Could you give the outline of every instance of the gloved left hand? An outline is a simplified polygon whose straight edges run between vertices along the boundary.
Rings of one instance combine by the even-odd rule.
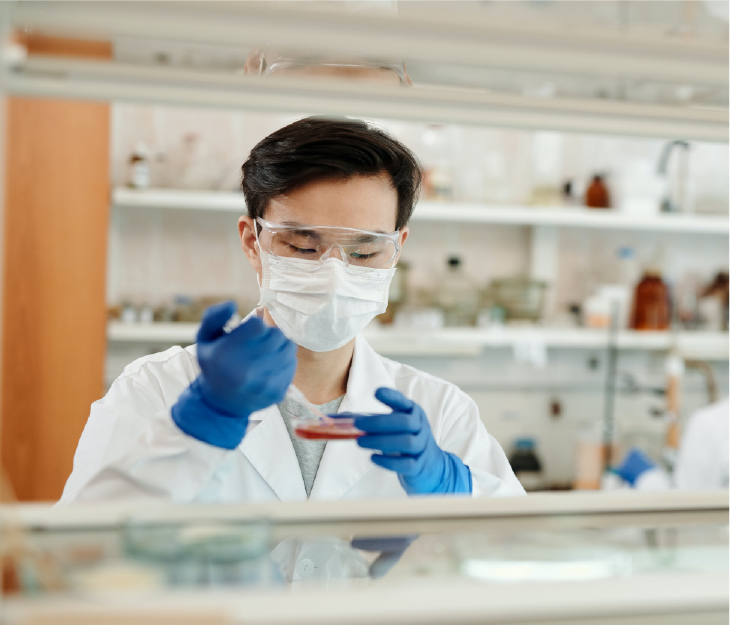
[[[641,449],[635,447],[630,449],[624,458],[620,466],[616,469],[616,473],[624,480],[633,486],[641,475],[647,471],[657,467]]]
[[[394,389],[380,388],[375,393],[376,399],[394,410],[390,414],[355,415],[355,426],[366,433],[357,439],[358,445],[364,448],[379,450],[384,454],[372,454],[372,460],[376,465],[397,472],[400,483],[409,495],[443,493],[472,493],[471,473],[458,456],[444,451],[438,446],[432,434],[428,420],[422,408]]]

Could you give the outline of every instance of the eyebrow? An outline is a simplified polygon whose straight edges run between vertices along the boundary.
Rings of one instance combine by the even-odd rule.
[[[297,235],[305,236],[310,237],[317,239],[321,239],[320,234],[313,229],[315,228],[303,226],[302,228],[298,228],[294,230],[289,231]]]

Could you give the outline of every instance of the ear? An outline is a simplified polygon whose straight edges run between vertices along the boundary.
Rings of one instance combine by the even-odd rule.
[[[397,264],[403,249],[403,247],[408,237],[409,233],[409,228],[406,226],[400,230],[399,241],[399,252],[394,265]]]
[[[254,220],[247,216],[241,216],[238,221],[239,234],[241,242],[241,246],[250,264],[256,271],[260,278],[261,275],[261,262],[259,250],[256,244],[256,235],[255,230],[256,226]]]

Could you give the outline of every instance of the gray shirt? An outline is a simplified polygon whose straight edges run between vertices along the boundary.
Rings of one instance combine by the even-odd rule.
[[[327,441],[323,440],[307,440],[296,437],[293,430],[292,419],[304,416],[308,414],[305,408],[287,396],[278,406],[280,412],[283,418],[299,464],[307,495],[309,497]],[[345,395],[327,403],[315,406],[325,414],[336,414]]]

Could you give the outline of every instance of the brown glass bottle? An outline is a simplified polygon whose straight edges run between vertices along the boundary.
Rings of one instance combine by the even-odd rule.
[[[593,208],[610,208],[610,198],[608,190],[601,176],[599,175],[595,175],[585,194],[585,206]]]
[[[669,292],[659,273],[647,270],[635,289],[631,319],[631,328],[637,330],[667,330],[670,325],[670,307]]]

